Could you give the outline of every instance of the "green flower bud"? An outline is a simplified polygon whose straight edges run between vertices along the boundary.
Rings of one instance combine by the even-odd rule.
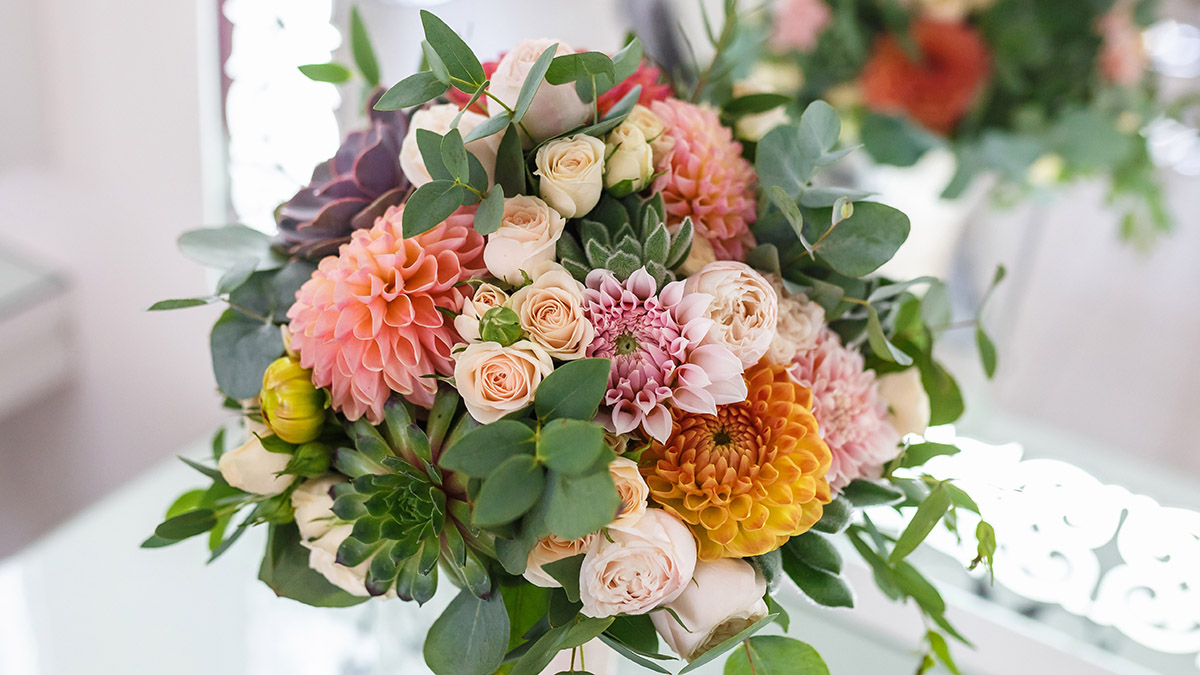
[[[320,436],[326,415],[325,410],[328,404],[327,394],[312,383],[310,370],[300,367],[298,359],[286,356],[275,360],[266,370],[263,377],[263,387],[261,393],[261,410],[264,421],[280,439],[293,444],[305,444]]]
[[[480,337],[483,341],[496,342],[504,346],[508,346],[520,339],[522,332],[518,315],[513,310],[506,307],[495,307],[486,311],[480,320]]]
[[[323,443],[317,442],[311,442],[299,446],[294,452],[285,472],[289,474],[305,477],[316,477],[321,476],[328,472],[331,462],[332,449]]]

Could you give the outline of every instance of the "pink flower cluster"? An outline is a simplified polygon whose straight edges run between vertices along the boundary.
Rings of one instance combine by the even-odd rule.
[[[860,352],[846,348],[835,333],[826,327],[819,336],[815,347],[795,354],[789,372],[800,384],[812,390],[814,402],[813,411],[818,423],[819,432],[832,452],[832,463],[828,476],[831,487],[836,491],[858,478],[875,479],[880,476],[883,466],[897,455],[900,437],[888,418],[888,407],[879,394],[874,373],[864,369],[864,358]]]

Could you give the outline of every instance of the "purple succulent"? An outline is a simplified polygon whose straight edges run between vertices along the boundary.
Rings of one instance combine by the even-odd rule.
[[[372,108],[379,92],[368,103],[369,127],[349,133],[334,157],[315,168],[310,183],[275,211],[279,231],[274,241],[275,247],[291,256],[316,260],[335,253],[340,245],[348,241],[353,230],[370,227],[388,208],[401,202],[410,186],[401,169],[399,161],[400,147],[408,127],[408,118],[402,111],[377,111]]]

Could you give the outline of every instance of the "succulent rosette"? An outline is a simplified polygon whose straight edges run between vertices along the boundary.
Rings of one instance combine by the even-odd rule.
[[[457,593],[425,638],[426,665],[438,675],[537,673],[562,661],[609,649],[642,665],[665,649],[692,663],[711,660],[745,639],[763,659],[795,641],[754,637],[798,593],[830,607],[854,602],[831,537],[847,537],[882,579],[919,574],[903,559],[926,533],[883,535],[856,512],[874,506],[941,508],[961,529],[970,499],[922,471],[924,428],[953,421],[963,408],[952,379],[932,356],[936,333],[923,317],[945,316],[945,288],[929,277],[903,283],[875,275],[909,233],[905,215],[813,174],[844,156],[837,113],[821,102],[745,146],[732,136],[739,116],[762,112],[731,96],[721,59],[695,84],[675,82],[644,60],[636,38],[615,52],[579,51],[553,39],[523,40],[488,68],[444,22],[422,11],[428,68],[375,97],[367,130],[354,132],[306,189],[282,207],[275,239],[236,226],[187,233],[183,250],[224,267],[216,295],[161,304],[157,309],[227,302],[210,338],[216,384],[245,422],[214,442],[215,469],[196,464],[214,484],[178,502],[145,545],[158,548],[206,532],[215,558],[252,525],[270,532],[260,578],[281,596],[324,608],[395,599],[423,604],[441,592]],[[360,24],[353,49],[367,83],[379,76]],[[956,636],[939,609],[921,596],[930,625]],[[995,541],[980,523],[979,559],[990,561]]]

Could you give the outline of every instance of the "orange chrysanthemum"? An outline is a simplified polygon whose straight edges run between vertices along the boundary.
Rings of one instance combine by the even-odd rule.
[[[830,502],[831,492],[826,478],[831,462],[831,452],[819,435],[812,409],[812,392],[796,383],[783,367],[761,363],[745,372],[748,394],[746,401],[720,406],[716,415],[698,414],[673,410],[673,432],[666,443],[655,442],[641,456],[640,466],[654,501],[686,522],[699,541],[699,557],[703,560],[761,555],[778,548],[791,537],[807,531],[822,516],[823,504]]]

